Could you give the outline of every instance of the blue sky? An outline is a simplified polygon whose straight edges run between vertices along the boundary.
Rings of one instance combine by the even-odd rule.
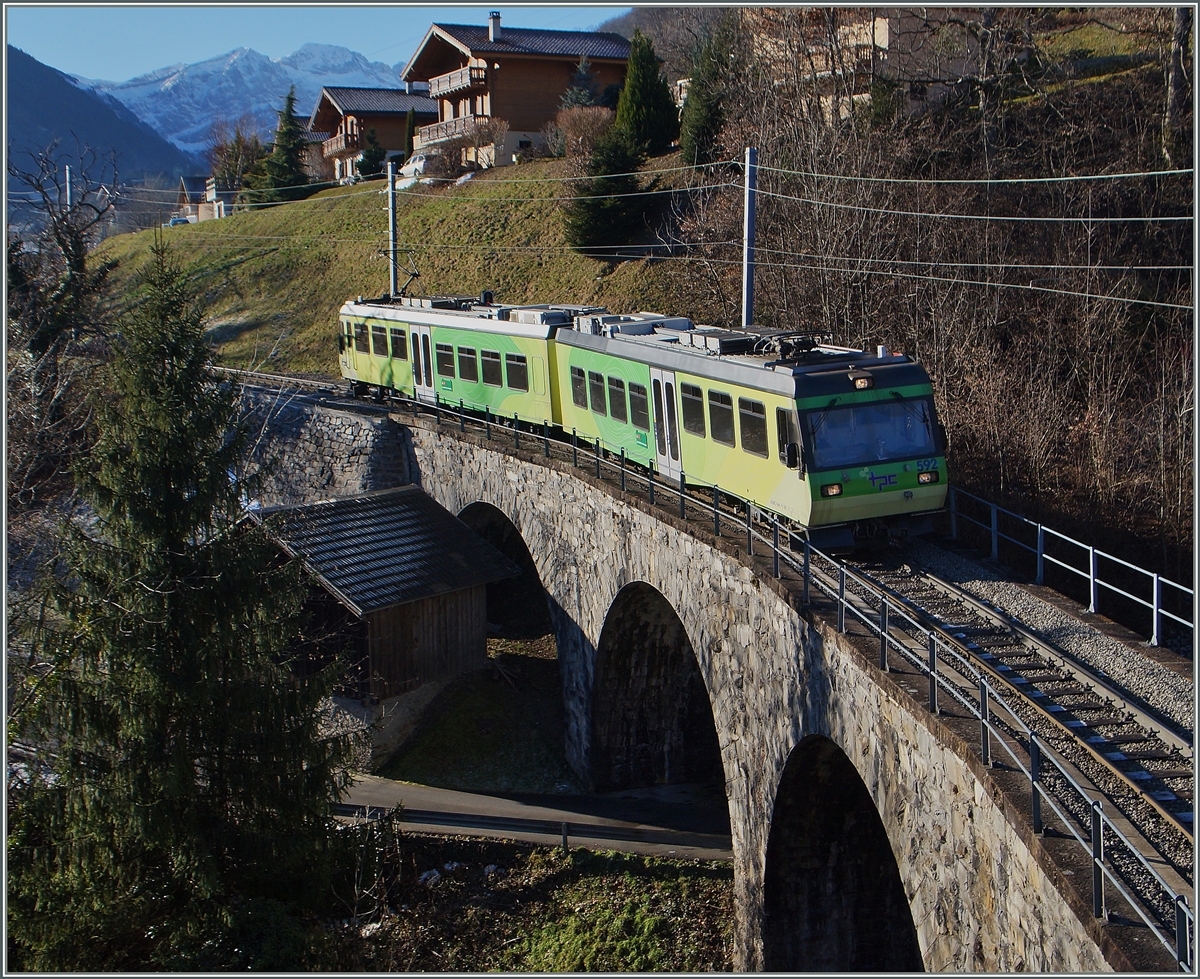
[[[500,10],[503,24],[566,30],[587,30],[627,10],[630,6],[511,6],[488,4],[455,6],[383,5],[302,6],[298,5],[99,5],[71,6],[48,4],[6,5],[5,12],[6,42],[60,71],[87,78],[121,82],[161,67],[204,60],[246,45],[273,59],[289,55],[306,42],[337,44],[391,65],[408,60],[431,22],[485,23],[489,10]]]

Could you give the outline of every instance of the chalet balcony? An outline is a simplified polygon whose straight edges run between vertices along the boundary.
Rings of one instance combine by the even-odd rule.
[[[469,133],[477,121],[484,125],[491,120],[490,116],[469,114],[465,116],[421,127],[417,131],[417,137],[413,146],[423,146]]]
[[[323,158],[337,157],[349,153],[357,153],[361,147],[359,134],[338,134],[322,143]]]
[[[434,77],[429,80],[429,97],[435,99],[449,95],[456,92],[486,87],[486,69],[482,67],[467,67]]]

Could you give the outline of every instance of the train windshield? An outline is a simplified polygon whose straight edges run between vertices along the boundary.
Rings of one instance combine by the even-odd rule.
[[[835,405],[809,412],[805,417],[805,434],[816,470],[863,465],[880,462],[932,456],[938,453],[931,398],[901,398],[895,395],[895,400],[855,404],[840,408]]]

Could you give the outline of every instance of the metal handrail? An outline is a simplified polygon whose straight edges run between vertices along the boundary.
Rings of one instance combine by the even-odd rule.
[[[706,481],[688,478],[682,471],[678,481],[656,481],[653,463],[644,474],[627,468],[623,449],[614,450],[598,437],[583,440],[592,442],[595,471],[600,476],[603,466],[620,473],[623,487],[631,477],[646,484],[652,499],[655,488],[676,495],[686,520],[686,505],[711,512],[719,535],[720,506],[687,493],[687,487],[708,488],[742,505],[747,511],[746,534],[748,557],[753,555],[755,538],[771,550],[774,569],[784,563],[801,575],[807,597],[812,584],[838,604],[838,630],[844,632],[847,611],[877,634],[880,628],[856,608],[843,587],[848,577],[909,624],[908,634],[933,651],[932,667],[888,634],[883,641],[929,678],[931,707],[936,712],[936,690],[943,690],[981,723],[981,734],[989,745],[996,740],[1020,772],[1030,779],[1035,831],[1041,832],[1040,803],[1045,802],[1079,844],[1089,851],[1095,877],[1093,892],[1095,917],[1105,916],[1103,880],[1108,879],[1167,950],[1174,954],[1182,972],[1192,969],[1195,916],[1184,894],[1178,893],[1130,842],[1053,753],[1040,746],[1040,739],[977,669],[959,655],[951,643],[921,624],[872,580],[803,540],[803,561],[797,561],[790,547],[780,550],[775,532],[769,540],[754,528],[752,514],[757,505]],[[1058,805],[1062,800],[1048,791],[1033,764],[1026,767],[984,708],[966,696],[937,669],[936,651],[939,645],[966,666],[990,701],[1005,710],[1023,733],[1031,759],[1036,752],[1092,811],[1092,832],[1086,840]],[[1116,868],[1104,863],[1103,837],[1106,829],[1135,856],[1176,910],[1176,935],[1173,941],[1141,905],[1143,901],[1153,905],[1153,897],[1143,892],[1137,901],[1126,892]],[[813,572],[813,556],[838,569],[842,587],[832,588]],[[462,425],[466,417],[462,401],[458,410],[436,401],[432,407],[439,424],[441,411],[459,417]],[[549,424],[525,419],[525,425],[540,425],[545,454],[549,456]],[[514,447],[520,448],[520,417],[512,415]],[[578,469],[579,435],[572,430],[573,464]],[[602,458],[605,451],[621,458],[617,465]]]
[[[1161,637],[1161,620],[1165,617],[1194,631],[1194,623],[1163,608],[1163,588],[1176,589],[1182,596],[1195,599],[1193,589],[1072,538],[1061,532],[1001,507],[959,488],[950,486],[948,496],[952,538],[958,538],[957,527],[960,518],[990,533],[990,557],[998,561],[999,541],[1004,539],[1036,556],[1037,563],[1036,584],[1044,583],[1044,563],[1048,561],[1088,581],[1089,585],[1089,612],[1098,612],[1100,588],[1114,592],[1150,610],[1152,623],[1150,645],[1159,645]],[[1099,577],[1098,563],[1100,559],[1111,561],[1149,578],[1153,597],[1149,600],[1130,594]],[[1045,542],[1046,534],[1082,549],[1088,553],[1088,570],[1083,570],[1046,553]],[[998,518],[1001,514],[1037,531],[1037,545],[1033,546],[1000,531]],[[987,524],[958,509],[959,495],[988,507],[990,520]]]

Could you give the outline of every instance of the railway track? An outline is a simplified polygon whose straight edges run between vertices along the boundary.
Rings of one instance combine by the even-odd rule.
[[[943,664],[941,678],[957,688],[954,697],[964,704],[978,694],[980,675],[1003,696],[1012,721],[1006,727],[1015,744],[1022,728],[1035,732],[1042,748],[1062,760],[1071,776],[1092,798],[1102,798],[1121,814],[1116,824],[1125,842],[1114,842],[1106,854],[1141,902],[1168,932],[1176,912],[1158,883],[1165,880],[1170,891],[1192,897],[1194,767],[1193,728],[1174,721],[1154,703],[1126,688],[1118,677],[1097,670],[1004,612],[892,550],[872,559],[844,562],[846,607],[855,607],[862,622],[879,621],[879,596],[886,596],[900,618],[908,618],[954,652],[965,668]],[[753,507],[710,488],[690,486],[681,500],[676,487],[658,481],[659,505],[674,508],[686,519],[710,524],[717,536],[736,537],[761,556],[778,540],[776,571],[796,583],[803,543],[798,535]],[[603,450],[548,433],[540,423],[514,425],[511,419],[463,419],[443,405],[437,411],[440,423],[502,440],[571,463],[629,492],[646,492],[650,479]],[[370,413],[388,410],[387,406],[344,396],[344,385],[256,372],[235,372],[245,384],[302,391],[330,406]],[[838,595],[839,562],[814,554],[809,571],[827,595]],[[1085,827],[1089,806],[1062,793],[1063,815]],[[400,402],[402,410],[435,411],[432,406]],[[1053,793],[1058,774],[1044,775],[1045,786]],[[889,636],[899,644],[901,629],[890,627]],[[992,718],[1005,729],[1004,711]]]

